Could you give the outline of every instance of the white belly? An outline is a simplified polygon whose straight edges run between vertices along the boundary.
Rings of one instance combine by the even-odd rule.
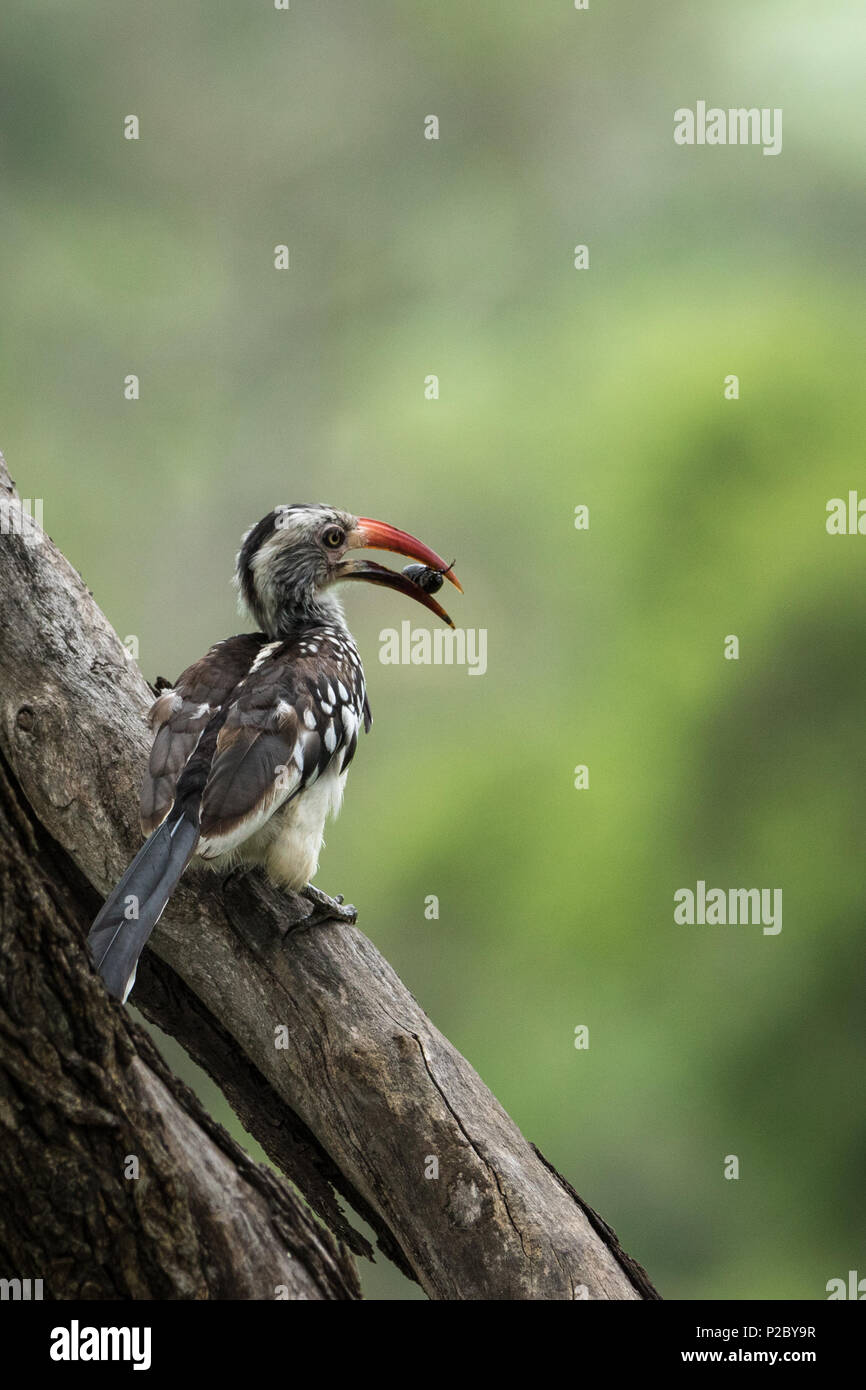
[[[333,762],[314,784],[278,809],[254,836],[237,847],[241,860],[263,864],[269,876],[277,883],[290,889],[301,888],[312,880],[317,870],[320,851],[324,842],[324,827],[326,819],[337,814],[341,805],[347,773],[340,774]]]

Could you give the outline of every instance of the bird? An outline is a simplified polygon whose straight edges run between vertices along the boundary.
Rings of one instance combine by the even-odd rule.
[[[347,581],[368,581],[414,598],[453,629],[453,621],[428,590],[431,572],[445,577],[462,593],[451,565],[415,537],[388,524],[318,503],[277,506],[244,534],[234,568],[240,610],[259,628],[218,641],[171,686],[160,690],[148,716],[154,738],[141,790],[140,817],[144,843],[97,915],[87,938],[91,957],[110,994],[125,1004],[135,982],[139,957],[184,871],[194,858],[219,871],[258,865],[275,885],[301,893],[339,917],[339,904],[313,886],[327,817],[337,814],[361,729],[368,733],[372,720],[361,657],[347,625],[337,587]],[[352,552],[361,549],[387,550],[414,559],[425,570],[424,583]]]

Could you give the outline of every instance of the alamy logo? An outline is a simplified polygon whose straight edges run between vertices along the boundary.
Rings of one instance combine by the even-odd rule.
[[[43,1279],[32,1280],[15,1278],[11,1279],[0,1278],[0,1301],[16,1301],[43,1300]]]
[[[866,1300],[866,1278],[860,1278],[857,1270],[849,1270],[847,1281],[840,1277],[830,1279],[825,1286],[829,1301],[836,1300],[852,1300],[861,1301]]]
[[[719,888],[707,889],[705,881],[697,881],[696,890],[685,888],[677,889],[674,895],[674,920],[676,924],[721,925],[762,925],[764,935],[776,935],[782,930],[782,889],[734,888],[727,890]]]
[[[0,498],[0,535],[16,535],[21,537],[27,545],[36,545],[41,543],[43,536],[43,499],[20,499],[12,496],[11,498]]]
[[[781,108],[727,108],[707,107],[706,101],[696,102],[696,108],[679,108],[674,113],[674,141],[680,145],[763,145],[763,155],[777,156],[782,150],[782,121],[783,113]]]
[[[72,1320],[69,1327],[57,1326],[51,1332],[50,1358],[55,1361],[122,1361],[131,1362],[135,1371],[149,1369],[151,1364],[151,1327],[110,1327],[80,1326],[78,1320]]]
[[[379,634],[380,647],[379,659],[382,664],[455,665],[467,666],[469,676],[483,675],[487,668],[487,629],[437,629],[431,633],[427,628],[412,629],[410,622],[404,619],[400,631],[391,628],[381,630]]]
[[[830,498],[826,505],[827,517],[825,526],[829,535],[849,535],[866,534],[866,498],[861,500],[856,490],[849,490],[846,500],[842,498]]]

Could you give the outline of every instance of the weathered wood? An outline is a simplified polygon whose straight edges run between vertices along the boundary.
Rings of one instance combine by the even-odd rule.
[[[621,1252],[615,1237],[529,1144],[468,1063],[434,1027],[385,960],[356,927],[309,919],[310,903],[272,888],[256,872],[220,878],[194,865],[187,873],[152,939],[152,949],[199,1002],[203,1024],[183,1040],[217,1079],[228,1069],[236,1101],[246,1067],[283,1111],[286,1123],[278,1125],[286,1166],[327,1221],[329,1204],[315,1184],[333,1181],[377,1228],[380,1243],[436,1298],[488,1299],[658,1298],[642,1269]],[[75,571],[49,541],[29,547],[21,536],[2,536],[4,599],[0,619],[0,743],[38,818],[101,894],[111,888],[138,845],[137,792],[148,744],[142,717],[151,693]],[[180,1011],[160,1006],[160,986],[150,982],[141,1001],[155,1020],[172,1032]],[[266,1121],[253,1094],[244,1121],[273,1154],[275,1120]],[[241,1068],[227,1066],[227,1038],[242,1060]],[[275,1030],[284,1025],[286,1047],[275,1047]],[[435,1158],[439,1177],[425,1176]],[[203,647],[220,634],[202,634]]]
[[[109,1001],[83,955],[91,893],[65,855],[34,820],[0,755],[0,1261],[6,1277],[42,1280],[43,1296],[54,1299],[341,1299],[361,1296],[353,1261],[313,1219],[286,1183],[250,1159],[204,1111],[188,1088],[171,1076],[146,1033]]]

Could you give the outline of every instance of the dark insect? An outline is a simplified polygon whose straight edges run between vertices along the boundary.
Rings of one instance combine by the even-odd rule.
[[[405,566],[402,572],[405,577],[422,589],[426,593],[435,594],[442,588],[444,581],[444,576],[453,567],[453,562],[441,570],[428,567],[422,564],[415,563]]]

